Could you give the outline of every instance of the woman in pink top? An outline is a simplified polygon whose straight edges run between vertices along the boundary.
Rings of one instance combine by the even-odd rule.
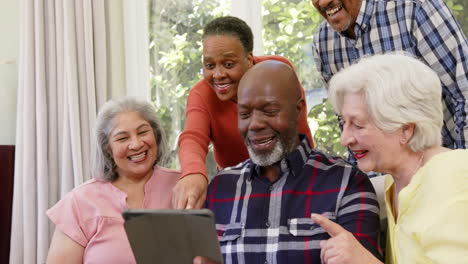
[[[120,99],[109,101],[103,106],[98,114],[92,163],[95,177],[70,192],[52,208],[47,211],[47,215],[56,226],[49,251],[47,263],[136,263],[123,226],[124,221],[121,214],[125,208],[171,208],[171,190],[180,176],[179,172],[169,170],[156,165],[164,155],[164,143],[161,127],[156,118],[156,113],[150,103],[136,100],[132,98],[125,97]]]

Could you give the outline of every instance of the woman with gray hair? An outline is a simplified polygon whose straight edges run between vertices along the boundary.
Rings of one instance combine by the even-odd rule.
[[[127,208],[171,208],[171,190],[180,176],[179,172],[166,169],[155,165],[163,158],[165,146],[162,129],[156,117],[156,112],[150,103],[126,97],[109,101],[101,109],[97,117],[93,148],[92,163],[94,178],[75,188],[53,207],[46,212],[56,227],[48,254],[48,263],[136,263],[123,226],[122,211]]]
[[[357,63],[343,70],[333,77],[330,83],[329,94],[330,101],[339,117],[342,127],[341,143],[348,148],[357,160],[359,168],[364,171],[375,171],[388,174],[385,183],[385,198],[388,221],[386,263],[466,263],[468,256],[468,181],[468,150],[452,150],[441,147],[441,130],[443,122],[440,81],[436,73],[423,63],[414,58],[404,54],[393,53],[364,58]],[[354,236],[336,224],[318,215],[313,215],[312,219],[323,227],[332,236],[329,240],[320,242],[322,263],[380,263],[355,240]]]

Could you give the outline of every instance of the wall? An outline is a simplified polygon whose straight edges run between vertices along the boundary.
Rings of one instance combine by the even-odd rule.
[[[16,114],[17,88],[18,84],[18,63],[19,41],[19,1],[13,0],[9,0],[5,1],[0,1],[0,32],[1,36],[0,47],[0,128],[0,145],[15,145]]]

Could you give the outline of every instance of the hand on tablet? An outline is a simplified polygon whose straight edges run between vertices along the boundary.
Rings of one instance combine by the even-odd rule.
[[[220,264],[216,262],[209,259],[205,257],[198,256],[193,259],[193,264]]]
[[[189,174],[184,177],[178,181],[172,192],[173,194],[172,203],[175,209],[198,209],[202,208],[206,198],[207,184],[207,180],[205,176],[201,174]]]
[[[320,241],[321,253],[321,262],[325,264],[344,263],[382,263],[360,244],[358,240],[354,236],[354,235],[336,223],[318,214],[312,214],[311,217],[315,223],[319,224],[331,237],[330,239]]]

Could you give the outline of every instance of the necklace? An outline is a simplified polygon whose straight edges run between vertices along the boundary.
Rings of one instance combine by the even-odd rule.
[[[425,152],[426,151],[423,151],[418,162],[418,165],[417,166],[412,173],[412,175],[414,175],[420,167],[421,167]]]

